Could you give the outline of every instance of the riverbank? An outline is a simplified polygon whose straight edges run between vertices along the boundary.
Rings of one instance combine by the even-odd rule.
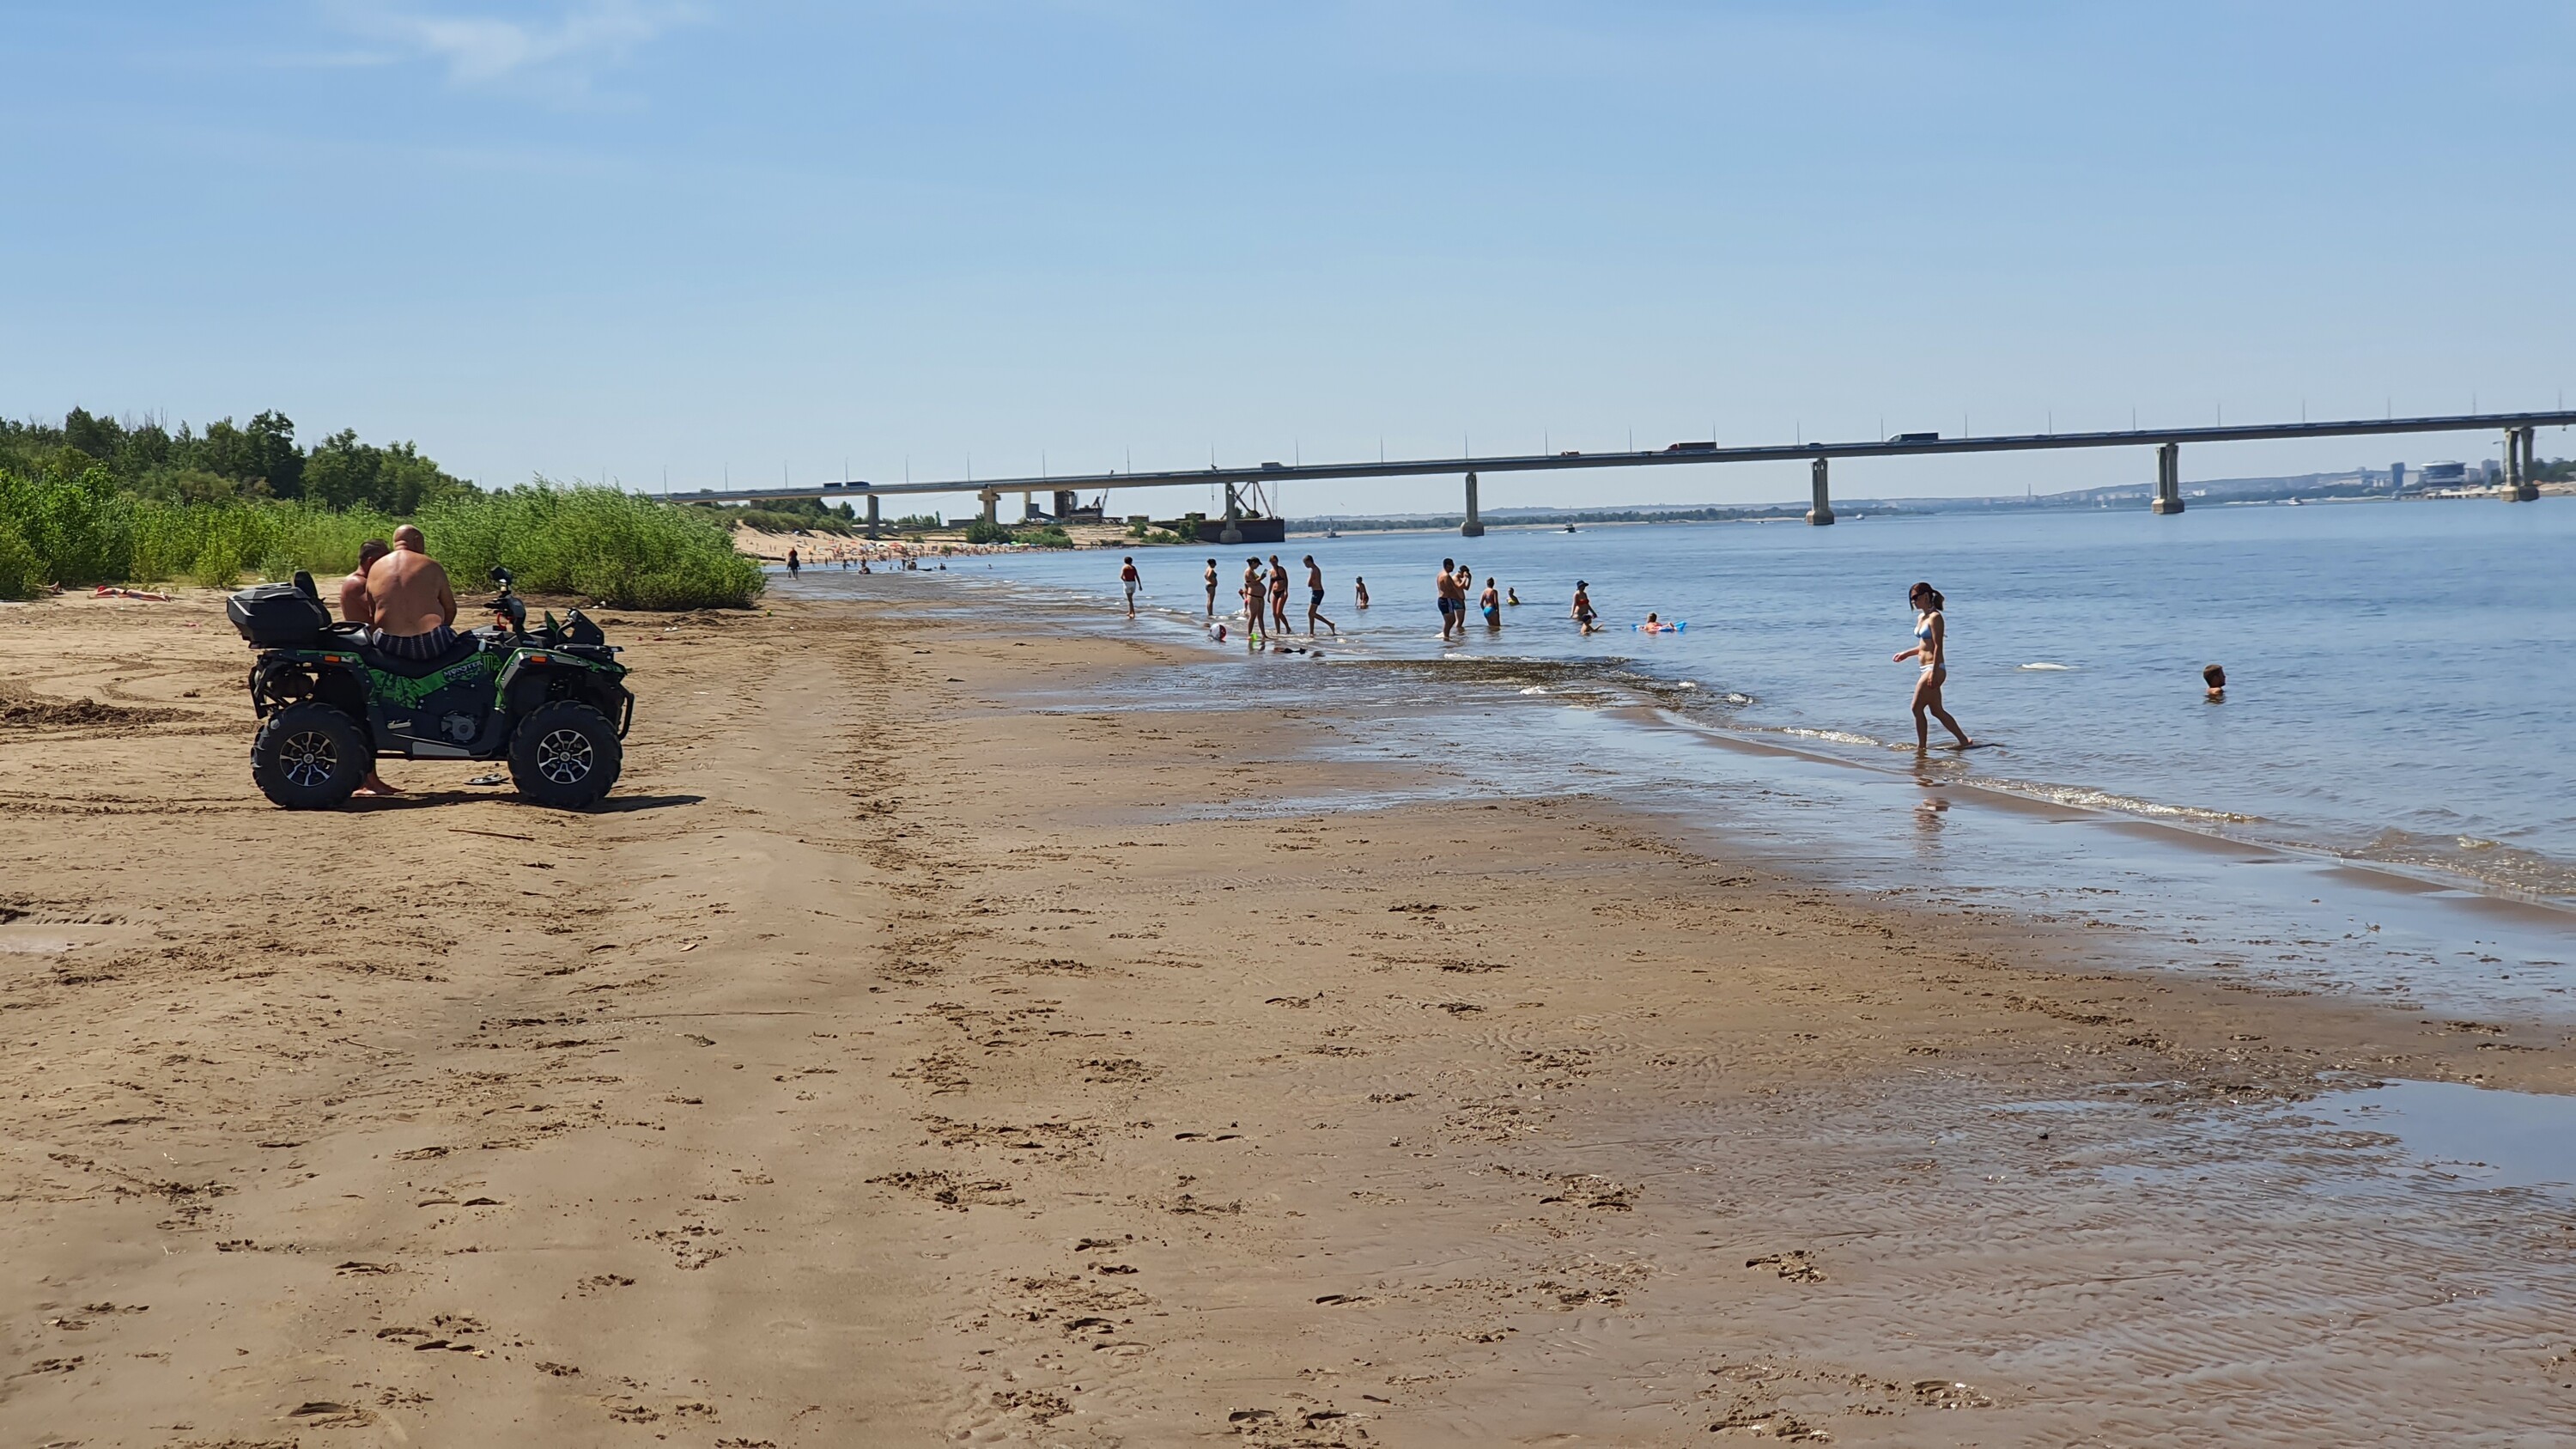
[[[160,604],[61,598],[6,611],[14,699],[0,726],[0,1143],[6,1418],[35,1441],[815,1444],[951,1441],[1324,1444],[1820,1437],[1851,1443],[2395,1442],[2555,1433],[2576,1224],[2563,1197],[2429,1172],[2388,1134],[2355,1129],[2332,1089],[2383,1078],[2575,1090],[2564,1034],[2518,1018],[2454,1021],[2368,1001],[2099,964],[2082,935],[1933,893],[1896,906],[1820,887],[1600,794],[1420,791],[1438,743],[1365,751],[1419,726],[1419,702],[1283,705],[1264,672],[1308,664],[1183,648],[1032,601],[899,574],[846,601],[776,596],[765,613],[608,614],[641,696],[621,791],[596,815],[549,815],[464,781],[481,767],[387,764],[409,796],[320,818],[271,811],[248,785],[242,650],[209,593]]]
[[[769,562],[783,562],[791,547],[805,560],[931,558],[1007,554],[1026,551],[1026,545],[968,543],[963,528],[898,534],[889,528],[883,537],[871,540],[863,533],[775,533],[737,524],[731,529],[736,551]],[[1123,524],[1065,525],[1061,528],[1077,549],[1138,548],[1158,546],[1130,537]]]

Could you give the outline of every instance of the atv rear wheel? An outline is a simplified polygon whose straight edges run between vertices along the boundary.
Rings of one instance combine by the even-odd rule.
[[[253,779],[270,802],[285,809],[325,809],[342,805],[366,778],[374,755],[364,730],[342,710],[315,701],[294,703],[270,716],[258,729],[251,750]]]
[[[540,706],[525,716],[514,732],[508,756],[512,778],[521,795],[534,803],[555,808],[578,809],[594,804],[611,790],[622,768],[622,748],[612,723],[591,705],[559,699]]]

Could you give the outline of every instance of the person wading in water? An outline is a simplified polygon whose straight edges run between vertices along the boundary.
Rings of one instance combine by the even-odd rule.
[[[1316,625],[1319,621],[1338,635],[1338,625],[1319,613],[1325,594],[1325,588],[1320,567],[1312,555],[1307,555],[1302,559],[1307,570],[1310,599],[1308,614],[1308,630],[1310,638]]]
[[[1926,582],[1917,582],[1909,592],[1909,603],[1917,611],[1916,646],[1892,656],[1895,663],[1919,659],[1922,668],[1910,702],[1918,739],[1918,751],[1928,750],[1928,712],[1955,736],[1959,748],[1967,748],[1973,743],[1943,706],[1942,691],[1946,676],[1946,627],[1943,596]]]

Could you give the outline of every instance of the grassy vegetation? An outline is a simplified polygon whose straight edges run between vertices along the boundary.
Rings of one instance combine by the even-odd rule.
[[[423,508],[418,520],[451,575],[470,586],[496,564],[508,566],[522,591],[579,595],[622,607],[657,609],[748,606],[765,586],[761,564],[734,551],[728,520],[699,509],[680,507],[605,487],[560,487],[544,483]]]
[[[222,588],[249,577],[282,579],[303,568],[320,577],[347,572],[366,538],[388,538],[398,519],[366,506],[334,509],[309,501],[250,500],[180,501],[128,492],[106,467],[94,464],[68,477],[60,469],[29,475],[0,470],[0,597],[26,598],[45,586],[182,580]],[[762,591],[760,564],[734,552],[725,520],[607,488],[563,488],[542,484],[497,493],[449,492],[420,508],[415,518],[461,588],[473,590],[495,562],[508,565],[525,591],[579,595],[627,608],[745,607]]]

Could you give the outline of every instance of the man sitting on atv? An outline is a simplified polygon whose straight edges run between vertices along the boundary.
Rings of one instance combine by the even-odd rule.
[[[425,554],[425,537],[417,527],[405,523],[393,532],[393,551],[373,564],[367,572],[365,591],[373,608],[374,646],[394,657],[412,660],[433,660],[454,646],[457,603],[444,568]]]
[[[341,617],[346,622],[373,625],[373,606],[366,590],[367,573],[374,563],[390,552],[390,548],[383,540],[369,539],[360,546],[354,571],[339,583],[339,606]]]

